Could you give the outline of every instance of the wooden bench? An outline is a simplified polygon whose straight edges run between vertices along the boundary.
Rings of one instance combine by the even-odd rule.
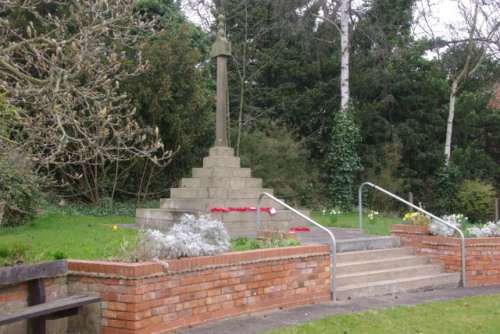
[[[4,268],[0,268],[0,286],[27,282],[28,286],[28,307],[19,310],[15,310],[0,314],[0,326],[18,321],[27,319],[30,333],[45,334],[46,330],[45,326],[46,320],[51,320],[78,314],[85,305],[101,301],[101,298],[96,296],[75,295],[48,302],[46,300],[44,279],[50,277],[54,277],[67,274],[67,260],[65,260],[29,265],[24,265]]]

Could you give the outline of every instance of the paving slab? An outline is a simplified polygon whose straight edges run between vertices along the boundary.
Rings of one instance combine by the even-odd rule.
[[[478,287],[454,288],[430,291],[409,293],[402,293],[388,296],[370,297],[342,301],[330,302],[325,302],[292,308],[259,313],[251,315],[245,315],[232,318],[201,326],[194,328],[176,332],[184,334],[232,334],[236,333],[257,334],[284,327],[297,325],[323,318],[330,315],[360,312],[373,309],[379,309],[397,306],[408,306],[433,302],[445,301],[470,296],[492,294],[499,294],[500,299],[500,286],[490,286],[488,287]]]

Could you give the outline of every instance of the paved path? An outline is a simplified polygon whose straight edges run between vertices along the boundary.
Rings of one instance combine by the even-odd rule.
[[[497,294],[500,299],[500,286],[494,287],[478,287],[458,288],[410,293],[403,293],[394,295],[362,298],[344,301],[326,302],[280,310],[265,312],[252,315],[246,315],[223,320],[210,324],[178,332],[184,334],[233,334],[237,333],[252,334],[257,334],[273,330],[278,328],[291,326],[305,323],[331,315],[347,313],[405,305],[414,305],[432,302],[445,301],[468,296],[487,294]]]

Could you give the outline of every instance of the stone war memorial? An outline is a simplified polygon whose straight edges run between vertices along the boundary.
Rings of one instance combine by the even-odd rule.
[[[390,236],[375,236],[352,229],[331,227],[332,240],[317,227],[299,235],[302,246],[258,249],[205,256],[158,260],[143,262],[121,262],[109,260],[85,260],[71,259],[32,265],[0,268],[0,334],[21,333],[74,333],[131,334],[171,333],[238,316],[313,304],[338,306],[337,300],[347,301],[358,298],[470,286],[500,286],[500,237],[464,239],[430,235],[427,226],[393,225]],[[231,43],[226,39],[224,17],[219,15],[218,33],[212,47],[212,56],[217,62],[216,139],[201,167],[192,169],[192,177],[182,179],[178,188],[172,188],[170,198],[161,199],[159,209],[140,209],[136,211],[136,224],[141,228],[168,231],[184,214],[201,215],[210,214],[211,218],[221,221],[232,236],[254,236],[257,232],[257,201],[263,192],[273,194],[273,190],[264,188],[262,179],[252,177],[250,168],[242,168],[229,143],[227,133],[227,62],[231,54]],[[311,227],[309,222],[269,197],[263,197],[261,203],[261,232],[288,232],[293,227]]]
[[[217,62],[216,136],[214,145],[209,152],[209,156],[203,159],[203,166],[199,168],[193,168],[191,178],[184,178],[180,181],[179,188],[172,188],[170,192],[170,198],[160,199],[160,209],[138,209],[136,213],[136,224],[140,227],[147,229],[167,230],[173,224],[179,221],[181,216],[187,213],[197,215],[210,214],[211,218],[222,221],[230,234],[235,235],[255,233],[256,227],[256,214],[255,209],[258,197],[264,192],[273,194],[273,189],[262,188],[262,179],[251,177],[251,168],[241,168],[240,163],[240,158],[234,156],[234,149],[228,146],[227,123],[227,62],[231,54],[231,43],[226,39],[224,17],[220,14],[216,39],[212,46],[211,55]],[[262,229],[277,231],[288,231],[293,227],[309,227],[309,222],[285,209],[276,202],[263,197],[261,204],[261,224]]]

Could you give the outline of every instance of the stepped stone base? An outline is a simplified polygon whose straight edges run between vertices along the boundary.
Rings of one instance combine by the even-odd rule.
[[[209,156],[204,158],[202,168],[193,168],[191,178],[182,178],[179,188],[171,188],[171,198],[160,199],[160,209],[137,209],[136,214],[136,224],[140,227],[167,231],[174,223],[179,221],[184,213],[197,215],[208,214],[213,218],[223,222],[229,232],[255,231],[257,214],[253,212],[210,212],[214,208],[241,208],[256,207],[258,198],[264,191],[273,195],[273,189],[262,188],[262,178],[252,178],[250,168],[240,168],[240,159],[234,156],[234,149],[226,147],[214,147],[210,149]],[[276,213],[261,212],[261,228],[266,230],[287,231],[293,227],[309,227],[309,222],[287,210],[281,205],[268,198],[262,198],[260,207],[271,207],[276,209]]]

